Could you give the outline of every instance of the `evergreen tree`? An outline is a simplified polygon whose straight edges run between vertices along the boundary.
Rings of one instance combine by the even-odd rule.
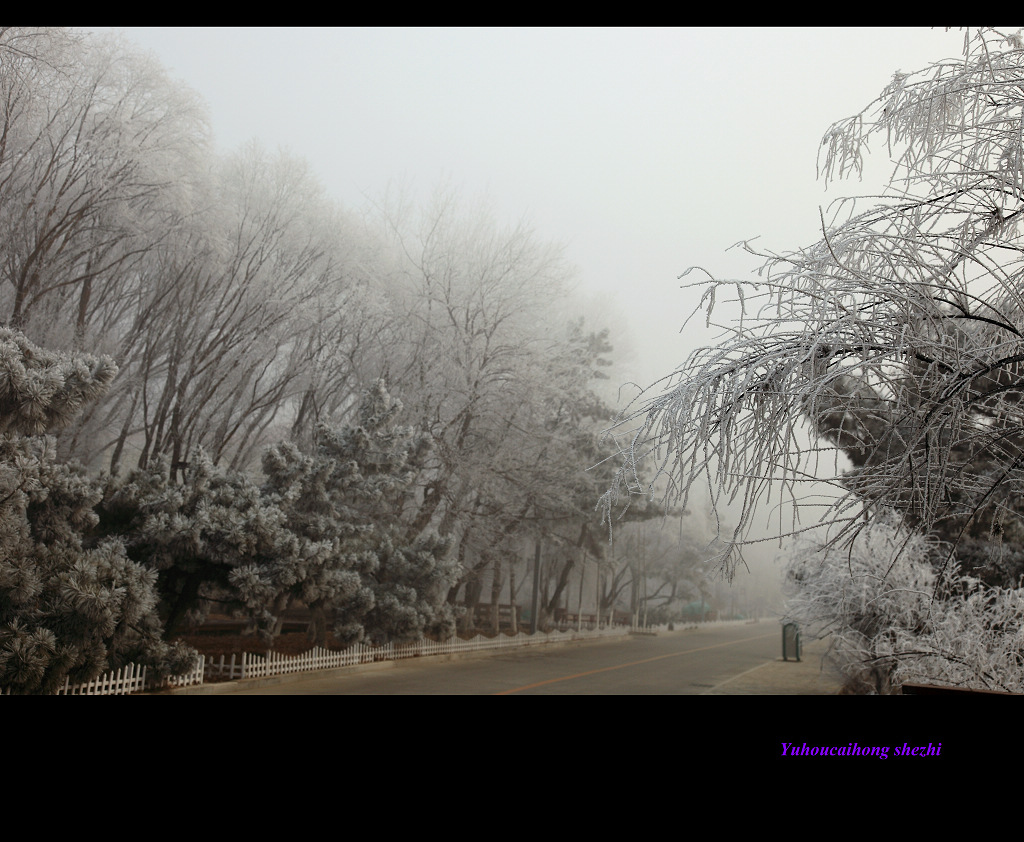
[[[334,635],[342,644],[365,638],[400,641],[414,639],[426,631],[445,635],[454,629],[453,615],[441,596],[454,574],[453,564],[447,559],[448,542],[430,533],[412,537],[402,514],[412,503],[413,481],[430,449],[430,437],[395,423],[402,404],[390,396],[383,381],[378,381],[361,402],[356,424],[335,430],[320,424],[312,454],[305,454],[293,444],[283,443],[270,448],[264,456],[265,498],[283,511],[286,526],[305,546],[318,549],[238,571],[232,579],[252,605],[272,594],[283,594],[308,606],[313,613],[312,636],[319,646],[327,642],[329,618],[334,617]]]
[[[241,473],[219,470],[201,449],[195,450],[186,465],[179,466],[182,480],[176,483],[165,460],[158,458],[146,468],[133,471],[123,483],[109,485],[102,509],[105,530],[124,536],[131,557],[157,573],[161,613],[168,639],[188,620],[201,620],[215,602],[228,611],[248,609],[259,626],[273,634],[277,618],[274,600],[254,603],[251,594],[241,599],[231,576],[237,569],[253,565],[293,563],[303,550],[298,539],[284,528],[282,512],[272,502],[264,501],[258,486]]]
[[[515,456],[512,468],[506,472],[516,497],[506,491],[505,500],[517,500],[512,510],[520,513],[515,530],[528,516],[536,538],[543,543],[544,572],[541,577],[540,619],[542,624],[555,615],[574,575],[583,576],[588,561],[603,561],[608,547],[608,534],[594,505],[614,475],[617,446],[604,432],[615,413],[600,392],[600,381],[609,379],[602,369],[611,365],[609,330],[585,331],[582,318],[568,324],[566,332],[544,363],[544,374],[536,378],[531,397],[532,414],[518,422],[520,427],[536,431],[530,446],[521,446]],[[644,520],[665,515],[665,508],[648,499],[622,513],[625,521]]]
[[[0,631],[0,686],[25,695],[55,692],[66,680],[85,681],[132,661],[147,664],[163,674],[186,671],[195,653],[161,643],[154,575],[128,558],[119,540],[109,540],[87,547],[86,535],[97,521],[93,508],[102,494],[72,467],[55,463],[55,440],[45,433],[68,423],[83,403],[97,398],[117,372],[110,358],[48,352],[32,344],[18,331],[0,328]]]

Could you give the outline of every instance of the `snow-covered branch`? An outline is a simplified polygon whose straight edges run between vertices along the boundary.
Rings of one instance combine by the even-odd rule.
[[[821,216],[822,238],[810,248],[779,255],[746,248],[766,260],[756,283],[704,281],[707,319],[725,291],[737,288],[743,311],[719,345],[695,351],[658,394],[621,419],[619,431],[631,430],[622,468],[605,500],[610,514],[631,494],[661,494],[684,503],[696,482],[706,483],[716,504],[738,503],[737,547],[751,536],[752,517],[767,504],[787,503],[797,513],[811,501],[815,484],[822,482],[842,491],[825,513],[834,545],[852,541],[868,511],[893,510],[921,532],[936,532],[951,543],[970,534],[1024,532],[1020,494],[1024,487],[1024,269],[1020,223],[1024,209],[1021,148],[1024,113],[1024,50],[998,33],[983,31],[968,34],[964,60],[940,63],[920,74],[900,75],[865,112],[835,124],[826,135],[821,170],[826,180],[859,171],[868,140],[883,136],[898,167],[885,193],[869,211],[854,214],[843,201]],[[653,482],[638,483],[639,465],[651,459],[658,468]],[[724,560],[730,574],[738,556]],[[790,532],[802,529],[794,515]]]

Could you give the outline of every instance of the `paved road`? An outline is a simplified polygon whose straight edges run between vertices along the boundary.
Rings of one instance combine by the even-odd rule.
[[[632,636],[614,641],[521,649],[447,662],[427,658],[334,673],[330,676],[237,690],[230,695],[407,695],[471,695],[492,694],[541,695],[665,695],[733,692],[744,684],[744,676],[767,675],[777,661],[784,671],[799,665],[780,663],[780,630],[775,622],[754,624],[723,624],[650,636]],[[788,692],[769,689],[761,692]]]

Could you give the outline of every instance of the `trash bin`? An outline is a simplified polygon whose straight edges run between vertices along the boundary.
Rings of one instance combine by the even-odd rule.
[[[783,625],[782,632],[782,646],[783,660],[790,660],[801,661],[801,647],[799,627],[797,623],[790,622]]]

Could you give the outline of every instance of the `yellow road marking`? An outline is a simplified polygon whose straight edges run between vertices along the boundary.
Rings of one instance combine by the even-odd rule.
[[[690,650],[662,655],[618,665],[588,671],[562,677],[550,679],[508,690],[498,692],[491,695],[508,695],[550,684],[571,680],[578,678],[656,661],[735,644],[777,636],[773,633],[751,638],[746,638],[736,641],[730,641]]]

